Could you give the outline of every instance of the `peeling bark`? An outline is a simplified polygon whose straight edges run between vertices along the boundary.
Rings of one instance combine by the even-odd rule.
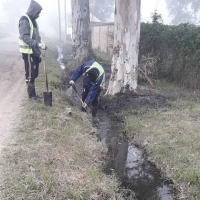
[[[136,90],[137,86],[138,74],[138,60],[139,48],[140,26],[140,14],[141,0],[116,0],[115,9],[115,21],[114,40],[114,44],[112,61],[111,72],[111,76],[108,87],[107,94],[115,94],[119,92],[124,92],[127,90]]]
[[[79,65],[88,59],[89,55],[93,55],[91,41],[91,36],[90,19],[89,0],[73,0],[72,2],[71,0],[72,12],[72,32],[73,46],[74,58],[76,62],[76,65]]]

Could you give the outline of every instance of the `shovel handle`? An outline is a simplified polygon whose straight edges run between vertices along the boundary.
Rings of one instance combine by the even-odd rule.
[[[78,97],[82,105],[85,103],[83,102],[82,99],[79,94],[75,86],[76,85],[72,85],[72,87],[77,94]]]
[[[45,77],[46,81],[45,79],[46,85],[47,93],[49,91],[48,88],[48,80],[47,76],[46,65],[45,58],[43,59],[44,69]]]
[[[48,93],[49,91],[48,86],[48,82],[47,73],[46,71],[46,87]]]

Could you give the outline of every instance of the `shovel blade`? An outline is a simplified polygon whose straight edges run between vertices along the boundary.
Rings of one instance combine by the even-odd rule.
[[[44,104],[47,106],[52,106],[52,92],[43,92],[44,100]]]

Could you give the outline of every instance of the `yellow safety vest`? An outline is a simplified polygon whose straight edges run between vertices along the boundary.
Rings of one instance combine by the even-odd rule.
[[[95,62],[91,65],[91,67],[87,69],[85,73],[86,73],[92,69],[93,68],[97,68],[100,72],[100,73],[97,79],[98,80],[103,73],[103,79],[100,85],[101,87],[105,88],[105,73],[103,68],[99,63]]]
[[[32,48],[23,41],[24,40],[19,39],[19,52],[28,54],[32,54],[33,53]],[[27,14],[24,14],[24,17],[25,15],[28,19],[30,26],[30,38],[32,38],[33,34],[33,24],[31,20]]]

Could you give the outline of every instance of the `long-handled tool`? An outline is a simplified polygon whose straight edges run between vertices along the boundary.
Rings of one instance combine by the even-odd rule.
[[[82,105],[85,103],[83,102],[82,99],[79,94],[77,90],[75,85],[72,85],[72,87],[76,93]]]
[[[44,104],[47,106],[52,106],[52,92],[49,92],[48,84],[48,80],[46,68],[45,56],[45,52],[43,55],[43,59],[44,69],[46,86],[47,92],[43,92],[44,100]],[[45,51],[46,53],[46,50]]]
[[[84,103],[77,90],[75,85],[73,83],[72,87],[76,93],[78,97],[78,98],[80,101],[83,107]],[[87,112],[87,109],[82,107],[82,111]]]

